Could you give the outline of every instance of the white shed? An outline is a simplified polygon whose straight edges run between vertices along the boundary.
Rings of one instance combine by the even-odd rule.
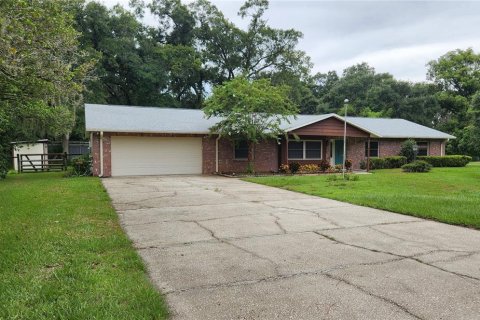
[[[18,166],[17,159],[19,154],[33,154],[32,156],[28,156],[30,160],[41,160],[41,156],[38,154],[44,154],[48,153],[48,139],[40,140],[34,142],[25,142],[27,141],[12,142],[13,148],[13,162],[14,168],[17,172]]]

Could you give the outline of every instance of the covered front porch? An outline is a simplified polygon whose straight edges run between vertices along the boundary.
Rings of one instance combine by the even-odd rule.
[[[279,153],[280,164],[288,164],[293,162],[297,162],[301,164],[319,164],[323,161],[327,161],[331,166],[342,165],[344,161],[344,122],[336,118],[331,118],[289,131],[287,135],[280,140]],[[370,133],[348,124],[346,125],[346,158],[352,161],[353,168],[359,170],[361,161],[368,161],[370,141]]]

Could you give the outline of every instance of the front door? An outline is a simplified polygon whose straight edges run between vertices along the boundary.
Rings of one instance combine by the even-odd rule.
[[[340,164],[341,166],[343,163],[343,140],[335,140],[334,153],[334,164],[336,165]]]

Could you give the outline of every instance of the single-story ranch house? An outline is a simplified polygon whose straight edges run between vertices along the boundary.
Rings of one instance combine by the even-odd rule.
[[[94,175],[103,177],[137,175],[188,174],[212,174],[218,172],[242,172],[246,170],[248,150],[246,143],[235,144],[229,141],[210,134],[209,128],[219,120],[214,118],[206,119],[202,110],[85,104],[86,130],[90,135]],[[254,147],[255,171],[262,172],[278,171],[279,165],[292,162],[305,163],[319,163],[324,158],[333,165],[343,163],[343,148],[344,118],[334,114],[300,115],[281,125],[287,134],[275,140],[261,142]],[[347,117],[347,143],[346,158],[352,160],[354,169],[360,169],[360,163],[368,157],[382,157],[398,155],[402,142],[409,138],[415,139],[419,148],[418,155],[445,155],[445,142],[456,137],[403,119],[391,119]]]

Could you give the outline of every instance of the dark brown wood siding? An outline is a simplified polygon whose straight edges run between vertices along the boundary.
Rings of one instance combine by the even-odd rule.
[[[334,118],[329,118],[306,126],[290,132],[290,133],[295,134],[301,136],[318,136],[339,137],[343,136],[344,132],[344,122],[338,119]],[[369,137],[369,133],[357,128],[347,124],[347,137]]]

